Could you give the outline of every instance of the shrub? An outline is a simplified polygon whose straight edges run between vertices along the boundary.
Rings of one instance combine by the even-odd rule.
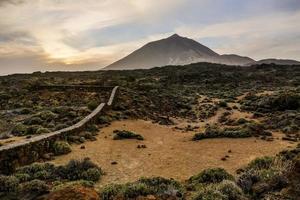
[[[206,187],[204,188],[203,188],[196,193],[192,198],[192,200],[226,200],[226,196],[219,191],[212,187]]]
[[[19,174],[15,174],[15,176],[19,181],[19,182],[23,183],[21,182],[25,182],[31,180],[32,178],[29,174],[23,173],[17,173]]]
[[[217,186],[217,190],[221,192],[221,193],[227,197],[226,199],[233,200],[239,200],[242,195],[243,194],[241,188],[238,187],[234,182],[226,180],[224,180]]]
[[[33,175],[33,179],[46,180],[50,179],[52,178],[51,174],[52,175],[49,171],[45,170],[42,170],[37,172]]]
[[[99,130],[97,126],[93,124],[94,125],[91,125],[87,126],[87,131],[91,132],[95,132],[99,131]]]
[[[43,129],[43,127],[39,125],[30,125],[32,126],[28,126],[27,129],[26,134],[29,135],[33,135],[38,133],[36,132],[40,129]]]
[[[36,132],[36,134],[41,134],[48,133],[51,131],[49,129],[45,128],[38,128]]]
[[[60,168],[59,170],[60,170],[59,174],[64,178],[70,180],[79,180],[81,179],[91,181],[98,181],[103,173],[101,169],[97,165],[92,162],[91,162],[89,158],[85,158],[85,159],[81,161],[77,160],[72,160],[65,166]],[[95,177],[91,177],[94,175],[95,175]]]
[[[241,189],[233,182],[228,180],[225,180],[221,182],[220,183],[208,185],[201,188],[198,191],[192,198],[194,200],[238,200],[243,199],[243,194]]]
[[[184,190],[179,182],[176,181],[172,179],[168,179],[160,177],[154,177],[152,178],[140,178],[138,182],[146,184],[147,186],[151,188],[152,192],[159,194],[162,194],[166,192],[167,191],[171,192],[171,190],[178,196],[183,196]]]
[[[100,170],[97,168],[91,168],[86,171],[82,173],[82,176],[84,180],[96,182],[97,181],[101,178],[102,174],[101,170]]]
[[[227,102],[223,101],[220,101],[219,104],[219,106],[224,108],[227,107],[228,107]]]
[[[97,123],[102,124],[106,124],[111,122],[112,120],[113,119],[109,116],[99,116],[97,119]]]
[[[144,138],[140,135],[133,132],[122,130],[124,131],[116,130],[114,132],[115,134],[113,138],[115,140],[130,139],[144,140]]]
[[[100,191],[100,195],[101,199],[110,200],[114,199],[114,197],[118,195],[121,191],[122,187],[124,187],[123,185],[115,184],[111,184],[106,186]]]
[[[142,183],[137,183],[133,184],[126,184],[122,189],[122,196],[126,199],[135,198],[139,196],[146,196],[150,194],[151,194],[151,190],[148,188],[146,184]]]
[[[26,115],[31,113],[32,112],[31,109],[27,108],[24,108],[20,110],[20,114],[22,114]]]
[[[19,184],[19,180],[16,177],[12,176],[8,176],[0,175],[0,193],[3,192],[5,193],[10,192],[16,192],[18,189]]]
[[[16,174],[22,174],[29,175],[32,180],[35,175],[36,173],[41,172],[52,172],[54,170],[55,166],[53,164],[47,163],[33,163],[33,164],[18,168],[16,171]]]
[[[251,137],[251,132],[245,128],[235,127],[226,128],[222,129],[219,128],[214,126],[207,127],[204,133],[198,133],[194,135],[193,139],[194,141],[209,138],[242,138]]]
[[[91,111],[96,109],[98,107],[98,103],[96,101],[93,101],[89,102],[87,106],[88,106],[88,107]]]
[[[237,123],[240,124],[244,124],[248,122],[246,119],[242,118],[241,118],[237,120]]]
[[[36,116],[33,117],[28,119],[27,118],[24,122],[24,124],[29,125],[39,125],[43,123],[43,121],[40,117]]]
[[[258,170],[271,168],[270,167],[273,161],[273,158],[271,157],[265,156],[267,157],[257,158],[255,159],[248,164],[247,169],[253,169]]]
[[[68,127],[68,125],[64,124],[58,124],[55,128],[55,130],[61,130]]]
[[[19,136],[23,136],[27,134],[27,127],[24,125],[20,123],[18,124],[13,128],[12,133],[14,135]]]
[[[67,142],[63,141],[57,141],[53,144],[53,148],[55,155],[61,155],[70,153],[72,151],[71,148],[71,147]]]
[[[167,179],[159,177],[152,178],[142,178],[135,182],[122,185],[115,184],[113,185],[109,185],[103,188],[100,193],[102,199],[114,199],[117,197],[125,199],[134,199],[138,197],[138,196],[142,196],[153,195],[157,197],[164,197],[164,199],[169,197],[178,199],[183,198],[184,190],[182,186],[176,181],[171,179]]]
[[[51,121],[49,120],[54,120],[57,116],[58,115],[50,111],[44,111],[40,113],[39,116],[41,118],[44,120]]]
[[[213,183],[218,183],[223,181],[224,180],[234,180],[233,176],[226,172],[224,169],[220,168],[211,168],[213,169],[208,169],[204,170],[200,173],[197,175],[190,177],[189,182],[193,184],[206,183],[204,184]]]
[[[55,191],[60,190],[67,187],[74,186],[78,186],[78,185],[80,186],[92,188],[93,187],[95,183],[91,181],[79,180],[77,181],[63,182],[57,181],[53,182],[53,188],[52,186],[51,191]]]
[[[33,180],[29,182],[27,182],[22,184],[21,187],[22,192],[27,193],[36,193],[41,194],[45,193],[49,191],[49,187],[44,181],[38,180]]]

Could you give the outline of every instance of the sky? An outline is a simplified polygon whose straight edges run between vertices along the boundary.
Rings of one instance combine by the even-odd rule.
[[[98,70],[125,56],[150,41],[164,38],[176,33],[182,36],[194,39],[221,54],[237,54],[250,57],[257,60],[267,58],[280,58],[300,60],[300,0],[0,0],[0,75],[39,71],[53,71]]]

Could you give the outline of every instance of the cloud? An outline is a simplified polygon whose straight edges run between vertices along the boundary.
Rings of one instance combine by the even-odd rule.
[[[15,5],[20,4],[24,2],[24,0],[0,0],[0,6],[2,6],[6,4],[14,4]]]
[[[267,57],[265,56],[278,57],[282,57],[294,59],[300,59],[299,55],[299,43],[295,42],[299,40],[300,36],[300,29],[298,25],[300,17],[300,12],[296,12],[291,14],[281,13],[255,17],[245,19],[214,24],[196,27],[194,26],[183,26],[176,28],[176,32],[186,36],[199,39],[204,38],[208,38],[212,41],[219,40],[218,46],[216,50],[222,53],[234,53],[248,55],[260,59]],[[286,52],[290,52],[290,54],[284,53],[283,55],[284,50]]]
[[[164,38],[176,32],[182,35],[196,39],[221,53],[236,53],[251,56],[255,58],[274,57],[281,57],[299,59],[299,47],[298,43],[300,36],[298,22],[300,18],[299,12],[300,8],[299,0],[287,0],[283,1],[271,0],[255,0],[251,1],[229,0],[163,0],[158,3],[151,0],[87,0],[83,1],[75,0],[32,0],[28,1],[14,0],[0,0],[0,73],[14,66],[14,71],[33,71],[39,67],[30,67],[40,65],[40,69],[78,69],[80,65],[85,69],[94,69],[103,67],[122,57],[150,41]],[[18,62],[22,69],[18,69]]]

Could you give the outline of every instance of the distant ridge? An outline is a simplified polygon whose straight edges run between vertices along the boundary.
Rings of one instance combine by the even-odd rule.
[[[255,65],[264,64],[269,64],[284,65],[300,65],[300,62],[295,60],[283,59],[265,59],[257,61],[247,64],[249,65],[253,65],[257,64]]]
[[[231,65],[247,65],[256,61],[248,57],[244,57],[237,55],[232,54],[228,55],[220,55],[209,48],[201,44],[194,40],[175,34],[167,38],[156,41],[151,42],[138,49],[127,56],[113,63],[104,69],[111,70],[141,69],[144,69],[169,65],[182,65],[194,63],[199,62],[204,62],[217,63]]]

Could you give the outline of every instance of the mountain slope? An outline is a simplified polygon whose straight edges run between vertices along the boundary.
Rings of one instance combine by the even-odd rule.
[[[143,69],[162,66],[171,65],[183,65],[198,62],[208,62],[225,64],[236,65],[244,65],[255,61],[250,58],[246,57],[242,57],[237,55],[220,55],[207,47],[191,39],[187,38],[175,34],[170,37],[160,40],[149,43],[125,57],[118,61],[104,68],[109,70],[118,69]]]

